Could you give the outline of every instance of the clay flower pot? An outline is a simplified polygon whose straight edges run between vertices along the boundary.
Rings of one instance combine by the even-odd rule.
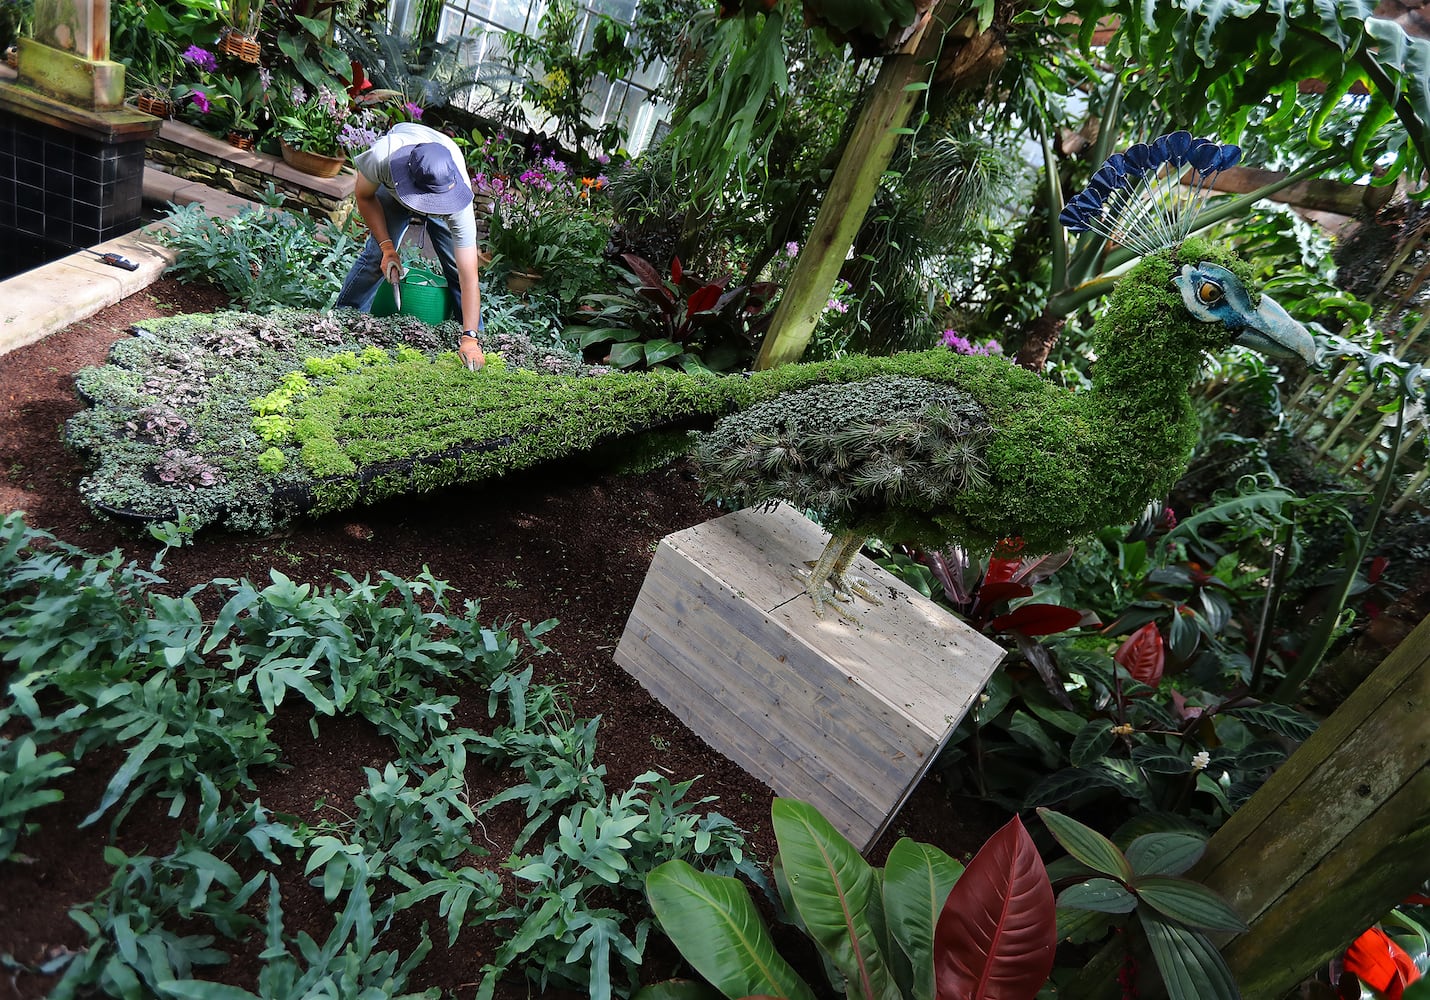
[[[508,291],[514,294],[524,294],[537,284],[543,276],[538,272],[511,271],[506,278],[506,284]]]
[[[339,173],[346,161],[345,157],[324,155],[293,148],[285,141],[281,141],[281,149],[283,160],[295,169],[314,176],[327,178],[335,176]]]

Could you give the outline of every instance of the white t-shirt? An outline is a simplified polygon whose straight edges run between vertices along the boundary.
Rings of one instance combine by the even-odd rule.
[[[384,186],[395,192],[390,166],[391,156],[405,146],[435,142],[445,147],[451,153],[460,177],[468,176],[464,158],[459,148],[451,138],[442,133],[422,124],[404,122],[396,125],[384,136],[354,159],[354,165],[365,178],[376,185]],[[445,219],[452,233],[455,247],[476,247],[477,241],[474,211],[470,203],[456,214],[438,217]]]

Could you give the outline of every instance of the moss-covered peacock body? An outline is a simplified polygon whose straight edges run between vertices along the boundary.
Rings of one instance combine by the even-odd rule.
[[[699,454],[711,492],[747,504],[781,498],[822,513],[831,527],[929,545],[955,541],[982,547],[1016,536],[1031,550],[1050,550],[1106,524],[1133,520],[1150,499],[1164,496],[1183,470],[1198,433],[1189,393],[1204,351],[1228,346],[1237,330],[1190,315],[1177,282],[1184,269],[1209,264],[1245,281],[1248,271],[1229,251],[1195,239],[1145,259],[1122,280],[1093,335],[1097,354],[1091,390],[1070,392],[1000,357],[957,355],[945,349],[882,358],[856,357],[729,376],[616,372],[577,378],[509,369],[468,378],[450,366],[428,363],[401,373],[356,372],[305,399],[295,417],[326,509],[548,462],[667,423],[719,421],[705,438]],[[426,429],[406,425],[387,411],[412,412],[407,395],[435,401],[431,410],[415,417]]]

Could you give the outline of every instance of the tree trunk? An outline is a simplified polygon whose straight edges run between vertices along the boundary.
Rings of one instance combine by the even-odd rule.
[[[1041,371],[1058,340],[1066,321],[1066,316],[1055,314],[1046,310],[1026,328],[1025,336],[1015,359],[1019,365],[1033,371]]]
[[[903,134],[897,131],[905,126],[921,92],[909,88],[926,80],[947,29],[943,20],[956,6],[953,0],[937,0],[913,51],[886,57],[820,208],[815,224],[799,257],[755,363],[757,371],[797,360],[802,356],[884,172]]]

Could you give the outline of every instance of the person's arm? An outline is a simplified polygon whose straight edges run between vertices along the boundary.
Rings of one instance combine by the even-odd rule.
[[[382,252],[381,273],[386,277],[392,264],[396,264],[401,274],[400,257],[387,229],[385,216],[380,203],[377,198],[378,185],[359,172],[356,178],[354,189],[354,201],[362,218]]]
[[[476,332],[479,326],[481,311],[479,277],[479,252],[476,246],[456,246],[453,250],[460,285],[462,309],[463,336],[460,343],[461,353],[469,368],[481,368],[485,363],[484,354],[476,337],[464,335]]]

